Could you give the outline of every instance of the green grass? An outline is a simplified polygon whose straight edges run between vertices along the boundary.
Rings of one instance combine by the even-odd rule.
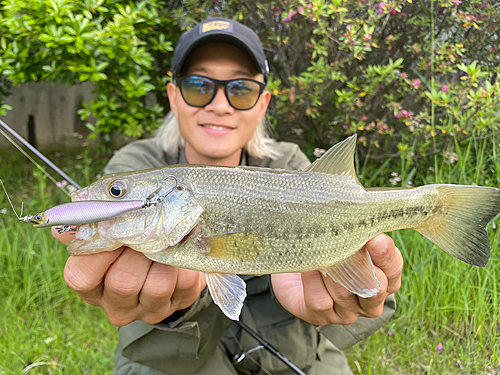
[[[397,296],[398,311],[389,323],[374,335],[346,352],[353,371],[358,374],[498,374],[500,370],[500,251],[500,229],[493,229],[490,224],[489,230],[493,253],[486,268],[473,267],[450,257],[416,232],[409,230],[391,233],[403,255],[405,263],[402,287]],[[18,222],[7,203],[4,193],[0,190],[0,209],[8,208],[0,218],[0,375],[21,374],[23,370],[30,374],[108,374],[112,372],[114,351],[117,340],[117,329],[111,326],[100,309],[83,303],[65,284],[62,277],[65,262],[68,256],[64,246],[53,239],[49,229],[36,229]],[[24,200],[26,215],[69,200],[64,194],[44,178],[14,150],[0,150],[0,177],[4,182],[16,207]],[[420,170],[416,175],[409,173],[419,183],[432,183],[436,177],[444,182],[474,183],[499,185],[500,168],[487,151],[480,164],[464,152],[455,164],[443,164],[437,174],[431,173],[430,177]],[[74,157],[83,150],[59,151],[48,152],[50,158],[83,186],[97,177],[109,155],[95,156],[93,161],[85,154],[80,158]],[[372,168],[379,176],[371,174],[372,183],[388,186],[390,171],[383,168]],[[370,170],[363,170],[363,176],[370,176]],[[478,153],[485,153],[483,146]],[[443,348],[437,351],[440,342]]]
[[[392,320],[384,328],[362,343],[350,349],[348,355],[354,371],[361,374],[497,374],[500,370],[500,321],[499,317],[500,289],[500,230],[492,231],[492,256],[486,268],[478,268],[463,263],[447,255],[415,231],[406,230],[392,233],[397,246],[401,249],[405,262],[401,289],[397,294],[398,310]],[[437,351],[440,342],[443,349]]]
[[[401,289],[397,294],[398,310],[390,322],[377,333],[347,352],[353,371],[358,374],[500,374],[500,217],[488,225],[491,245],[491,257],[487,267],[481,268],[468,265],[450,256],[412,229],[391,233],[405,260]],[[393,172],[397,172],[401,178],[401,186],[405,186],[411,178],[416,186],[435,183],[472,184],[500,187],[500,161],[498,157],[498,140],[494,137],[478,137],[464,144],[455,143],[450,145],[448,155],[435,153],[437,164],[431,156],[427,164],[422,163],[417,166],[402,157],[399,163],[388,160],[379,168],[363,166],[361,171],[368,186],[391,186],[388,180]],[[450,162],[449,153],[456,153],[456,162]],[[411,155],[415,149],[411,149],[405,155]],[[436,349],[441,342],[441,350]],[[494,230],[493,223],[499,228]]]
[[[19,223],[9,206],[4,193],[0,190],[0,209],[8,208],[0,217],[0,374],[21,374],[23,370],[30,374],[106,374],[112,372],[114,351],[117,339],[117,329],[108,323],[104,313],[98,308],[83,303],[74,292],[67,287],[63,279],[63,270],[68,254],[63,246],[51,236],[50,229],[34,229],[30,225]],[[22,200],[25,204],[24,214],[32,214],[44,208],[70,200],[67,196],[44,178],[29,164],[14,150],[0,150],[0,175],[18,212]],[[88,161],[84,154],[75,158],[82,150],[58,150],[49,153],[51,159],[62,167],[76,180],[83,184],[96,177],[88,167]],[[109,155],[96,159],[93,171],[101,170]],[[9,160],[9,168],[3,160]]]

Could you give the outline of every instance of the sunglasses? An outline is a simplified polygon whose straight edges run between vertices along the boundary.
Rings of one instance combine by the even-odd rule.
[[[180,89],[182,97],[187,104],[194,107],[204,107],[211,103],[216,95],[218,87],[224,87],[224,93],[229,104],[234,108],[238,110],[249,110],[255,106],[266,85],[264,83],[251,79],[245,79],[247,78],[228,80],[219,80],[204,76],[198,75],[181,76],[176,79],[176,83]]]

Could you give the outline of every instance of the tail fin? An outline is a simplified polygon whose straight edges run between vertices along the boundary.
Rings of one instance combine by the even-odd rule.
[[[490,252],[489,238],[485,227],[500,211],[500,189],[476,186],[446,185],[438,185],[437,189],[446,203],[446,212],[441,220],[423,228],[416,228],[420,233],[451,255],[467,263],[478,266],[485,266],[489,260]]]

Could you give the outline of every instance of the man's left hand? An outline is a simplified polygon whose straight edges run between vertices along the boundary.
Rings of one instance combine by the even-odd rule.
[[[378,317],[382,314],[384,303],[388,295],[395,293],[401,287],[401,277],[403,266],[403,259],[399,250],[390,237],[382,233],[366,243],[365,247],[368,251],[375,267],[375,273],[381,285],[381,291],[375,296],[368,298],[362,298],[350,292],[342,286],[334,281],[329,276],[325,276],[319,271],[312,271],[304,273],[276,274],[271,275],[272,285],[276,297],[282,306],[291,313],[301,319],[315,325],[340,324],[353,324],[360,316],[372,318]]]

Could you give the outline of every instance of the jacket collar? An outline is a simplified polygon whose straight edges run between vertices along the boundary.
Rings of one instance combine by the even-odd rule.
[[[185,153],[185,149],[184,147],[180,147],[178,153],[176,157],[177,160],[173,160],[175,161],[167,164],[189,164],[186,157]],[[242,154],[240,160],[240,166],[248,166],[247,162],[248,158],[247,153],[245,149],[243,149]]]

